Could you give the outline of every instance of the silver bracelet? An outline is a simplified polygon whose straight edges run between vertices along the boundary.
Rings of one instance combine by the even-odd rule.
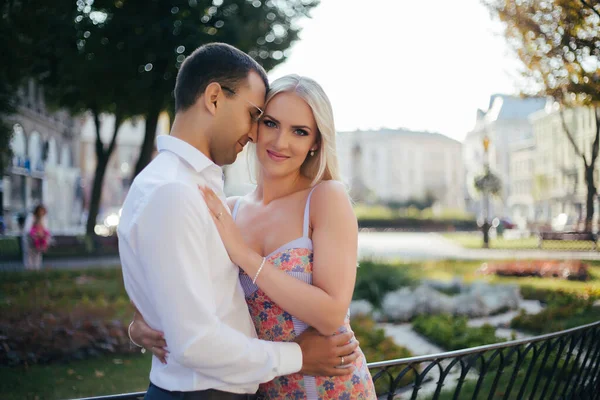
[[[131,328],[135,321],[136,320],[131,320],[133,321],[129,324],[128,331],[128,336],[131,342],[132,343],[136,346],[140,348],[141,348],[141,352],[143,355],[146,351],[146,349],[142,346],[138,344],[132,339],[130,331],[131,331]]]
[[[254,284],[255,284],[258,277],[265,264],[266,258],[267,257],[263,257],[261,264],[252,282]]]

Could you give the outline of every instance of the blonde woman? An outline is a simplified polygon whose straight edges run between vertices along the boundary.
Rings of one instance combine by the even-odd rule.
[[[247,196],[228,199],[229,210],[209,188],[201,188],[229,256],[240,268],[240,280],[259,338],[274,341],[291,341],[311,325],[324,335],[333,335],[350,330],[348,312],[356,277],[357,253],[357,221],[344,186],[339,180],[338,162],[335,147],[335,130],[331,105],[321,86],[311,79],[290,74],[274,81],[267,96],[265,112],[260,121],[255,149],[257,161],[257,188]],[[373,384],[363,353],[358,349],[359,356],[353,363],[354,373],[340,377],[289,375],[277,378],[260,386],[258,398],[275,399],[376,399]],[[140,336],[132,338],[139,343],[149,334],[147,330],[139,330]],[[153,347],[154,354],[164,358],[166,349]],[[340,366],[347,364],[341,356]]]

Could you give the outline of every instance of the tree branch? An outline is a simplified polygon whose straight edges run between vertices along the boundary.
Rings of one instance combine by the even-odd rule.
[[[559,113],[560,115],[561,120],[563,129],[574,148],[576,153],[583,158],[585,165],[588,166],[588,164],[587,159],[585,155],[579,148],[566,123],[566,121],[564,115],[564,111],[561,109]]]
[[[584,0],[580,0],[583,5],[587,7],[591,10],[599,17],[600,17],[600,12],[594,8],[594,6],[588,3],[588,2]]]

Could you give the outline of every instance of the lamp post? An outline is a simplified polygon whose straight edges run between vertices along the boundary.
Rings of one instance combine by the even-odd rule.
[[[489,231],[490,227],[489,218],[490,201],[489,196],[489,188],[484,184],[483,193],[483,217],[484,221],[482,225],[483,235],[483,248],[489,248]],[[487,176],[489,172],[489,155],[488,150],[490,141],[488,136],[486,134],[483,139],[484,157],[484,172]]]

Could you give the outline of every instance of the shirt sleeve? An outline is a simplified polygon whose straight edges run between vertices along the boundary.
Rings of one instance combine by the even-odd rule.
[[[164,332],[170,353],[170,357],[182,365],[229,384],[255,384],[269,381],[278,376],[298,372],[302,365],[302,355],[297,343],[268,342],[249,337],[223,323],[217,315],[214,294],[216,289],[210,271],[217,267],[208,263],[207,233],[212,232],[218,235],[216,228],[208,225],[214,223],[207,207],[198,190],[181,183],[170,183],[156,189],[138,217],[132,233],[136,238],[136,251],[144,270],[148,292],[160,321],[160,329]]]

